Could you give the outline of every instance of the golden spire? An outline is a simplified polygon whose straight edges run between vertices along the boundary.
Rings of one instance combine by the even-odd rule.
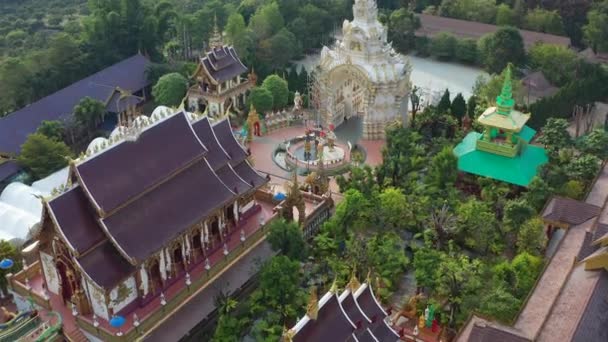
[[[311,291],[308,305],[307,306],[307,312],[306,312],[308,316],[311,320],[315,320],[317,319],[319,307],[318,306],[318,299],[316,291],[316,288],[313,286],[311,289]]]
[[[219,29],[218,27],[217,16],[218,15],[214,14],[214,23],[213,32],[211,36],[209,41],[209,45],[210,49],[221,48],[223,45],[223,41],[222,34]]]
[[[352,273],[351,278],[347,286],[350,289],[351,293],[355,293],[358,290],[361,285],[356,275],[356,267],[354,267]]]

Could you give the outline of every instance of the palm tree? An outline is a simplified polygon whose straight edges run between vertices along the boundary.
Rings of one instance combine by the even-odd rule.
[[[105,105],[101,102],[96,100],[89,97],[84,97],[74,108],[74,116],[78,124],[86,130],[88,138],[90,138],[92,134],[102,122],[104,118],[106,112]]]
[[[443,249],[443,248],[449,239],[455,232],[457,228],[457,221],[456,216],[451,213],[448,205],[444,204],[439,210],[434,210],[431,214],[429,219],[432,230],[435,236],[435,240],[436,248]]]

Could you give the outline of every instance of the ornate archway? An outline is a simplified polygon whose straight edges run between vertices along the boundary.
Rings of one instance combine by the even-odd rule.
[[[331,124],[338,126],[353,116],[362,116],[365,122],[368,118],[368,108],[373,99],[374,90],[366,72],[359,66],[347,63],[336,66],[328,72],[324,82],[326,84],[321,86],[322,90],[320,94],[321,98],[326,97],[319,102],[326,105],[326,108],[320,108],[320,112],[323,117],[322,120],[327,127]]]

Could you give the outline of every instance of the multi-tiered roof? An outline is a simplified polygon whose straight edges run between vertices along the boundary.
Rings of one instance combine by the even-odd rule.
[[[47,202],[46,211],[57,232],[75,257],[76,262],[89,279],[105,289],[111,289],[136,271],[138,266],[189,229],[202,221],[213,212],[266,183],[266,179],[257,173],[247,161],[248,154],[235,139],[227,119],[212,125],[207,118],[191,123],[191,116],[181,112],[167,117],[156,116],[151,119],[138,119],[139,128],[127,130],[105,142],[99,151],[70,164],[71,185],[68,190]]]
[[[537,173],[539,167],[547,162],[548,158],[543,148],[529,144],[536,132],[525,124],[530,118],[530,114],[523,113],[514,109],[515,103],[512,92],[511,70],[509,65],[504,73],[505,79],[501,92],[496,99],[496,106],[488,108],[476,121],[485,128],[483,133],[473,132],[469,133],[459,145],[453,150],[458,158],[458,167],[461,171],[495,179],[520,186],[528,186],[532,179]]]

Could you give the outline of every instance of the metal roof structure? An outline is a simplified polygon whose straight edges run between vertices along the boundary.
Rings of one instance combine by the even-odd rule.
[[[19,154],[21,146],[30,134],[34,133],[43,121],[63,120],[70,116],[75,106],[86,96],[105,103],[110,99],[117,89],[135,94],[150,84],[146,76],[146,71],[152,63],[145,57],[138,54],[113,65],[62,89],[0,119],[0,154],[13,155]],[[129,97],[127,102],[120,105],[129,105],[133,99]],[[118,105],[114,102],[110,108],[110,110]]]

